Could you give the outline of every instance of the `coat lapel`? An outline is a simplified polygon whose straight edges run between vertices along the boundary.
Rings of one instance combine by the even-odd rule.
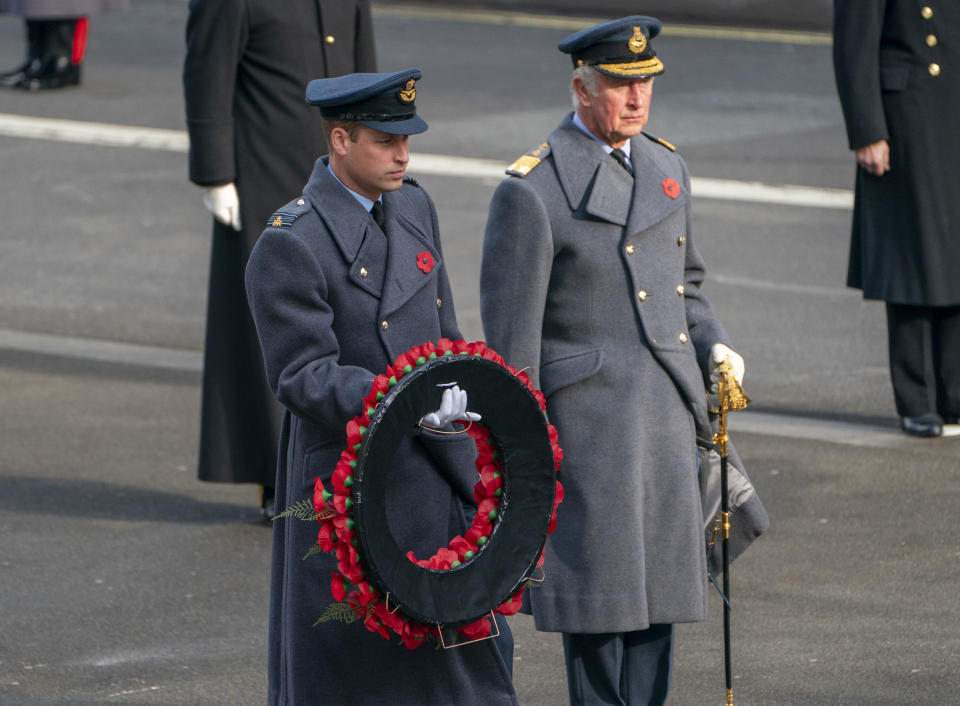
[[[408,203],[400,192],[383,193],[385,225],[388,247],[386,271],[380,308],[380,316],[385,319],[398,310],[426,284],[435,280],[441,263],[439,253],[433,245],[432,239],[416,225],[416,221],[407,214]],[[427,262],[417,266],[422,256]]]
[[[631,140],[631,159],[635,173],[632,198],[632,207],[628,216],[626,232],[631,235],[640,232],[659,222],[676,210],[685,206],[690,198],[690,194],[681,182],[673,180],[679,190],[673,199],[663,184],[672,178],[658,164],[655,150],[664,150],[642,135],[638,135]]]
[[[317,161],[312,175],[304,191],[331,235],[345,261],[350,264],[349,275],[352,282],[374,296],[381,297],[383,284],[385,279],[386,245],[385,239],[369,215],[351,194],[345,190],[327,168],[327,157]]]
[[[548,140],[550,145],[559,180],[572,211],[583,211],[596,218],[622,226],[626,224],[631,195],[632,179],[615,161],[607,156],[600,144],[583,133],[573,122],[572,113],[567,115]]]

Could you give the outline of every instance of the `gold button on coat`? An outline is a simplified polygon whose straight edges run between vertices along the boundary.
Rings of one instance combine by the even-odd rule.
[[[437,308],[440,309],[442,306],[442,300],[439,298],[436,299]]]
[[[626,255],[630,255],[634,254],[635,250],[635,249],[634,245],[630,244],[625,247]]]
[[[297,205],[301,206],[305,204],[305,200],[301,198],[297,200]]]
[[[684,333],[680,333],[678,338],[681,344],[682,343],[686,343],[688,340],[688,336]]]
[[[647,292],[643,290],[641,290],[637,292],[637,297],[641,303],[642,302],[647,298]]]
[[[933,11],[931,7],[925,5],[921,10],[921,16],[925,19],[931,19],[933,15]]]
[[[389,325],[387,320],[383,320],[381,323],[381,328],[385,331],[387,330]]]
[[[928,68],[929,72],[932,76],[938,76],[941,71],[939,64],[935,63],[931,63]]]
[[[333,44],[335,41],[335,37],[332,35],[327,35],[325,38],[326,43],[329,44]]]
[[[368,274],[368,272],[366,268],[365,267],[361,267],[359,271],[360,277],[362,278],[366,278]]]
[[[926,36],[925,40],[927,47],[934,47],[938,44],[938,40],[936,36],[932,34]]]
[[[676,289],[678,295],[683,295],[685,291],[685,289],[683,285],[678,285]]]
[[[680,235],[677,240],[677,242],[678,246],[682,246],[685,242],[685,237],[684,235]]]

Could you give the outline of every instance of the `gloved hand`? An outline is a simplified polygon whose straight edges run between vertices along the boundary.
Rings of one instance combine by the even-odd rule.
[[[204,188],[203,203],[206,209],[212,213],[217,221],[230,226],[238,232],[241,228],[239,199],[235,184],[231,182],[224,185]]]
[[[442,395],[439,409],[422,417],[420,421],[422,425],[437,429],[444,426],[455,420],[463,420],[478,421],[482,418],[480,414],[467,411],[467,392],[460,389],[457,383],[448,383]]]
[[[717,343],[712,346],[710,356],[710,378],[711,382],[710,393],[716,393],[718,388],[717,383],[720,378],[722,364],[727,363],[729,366],[738,384],[742,384],[745,371],[745,366],[743,358],[727,346],[721,343]]]

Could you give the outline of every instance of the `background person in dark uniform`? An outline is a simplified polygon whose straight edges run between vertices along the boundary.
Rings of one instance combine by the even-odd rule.
[[[960,412],[960,214],[960,193],[956,172],[960,159],[955,117],[960,109],[960,4],[952,0],[834,0],[834,61],[837,83],[849,140],[858,162],[848,284],[862,290],[865,298],[886,301],[891,378],[903,429],[914,436],[939,436],[944,421],[955,423]]]
[[[344,447],[346,422],[360,414],[375,377],[409,348],[442,338],[460,339],[434,205],[426,192],[404,174],[409,157],[408,136],[428,129],[415,110],[417,69],[392,74],[361,74],[310,82],[306,97],[324,117],[331,154],[318,160],[301,196],[280,209],[254,248],[246,271],[247,291],[262,346],[270,386],[286,409],[278,474],[278,503],[284,508],[313,496],[315,476],[328,486]],[[362,622],[313,624],[333,600],[330,585],[337,561],[328,554],[302,559],[310,546],[317,544],[317,524],[288,518],[274,523],[269,652],[269,704],[286,706],[388,704],[417,705],[496,705],[517,703],[510,679],[512,642],[506,622],[499,619],[500,637],[445,650],[426,645],[412,651],[365,629]],[[475,446],[468,436],[424,431],[402,437],[390,468],[391,488],[386,512],[396,543],[427,557],[467,528],[463,502],[473,498]],[[462,417],[442,406],[434,427]],[[429,254],[432,266],[423,267],[423,256]],[[465,394],[458,413],[466,411]]]
[[[271,213],[301,191],[317,155],[326,151],[319,114],[303,101],[303,88],[311,78],[374,70],[376,64],[371,15],[368,0],[294,0],[286,3],[267,0],[191,0],[186,35],[187,50],[183,74],[187,125],[190,138],[190,180],[204,188],[204,203],[214,216],[206,332],[198,476],[202,480],[263,485],[262,503],[268,516],[272,501],[281,411],[265,383],[261,356],[244,291],[243,276],[249,254]]]
[[[665,70],[651,43],[662,25],[653,17],[631,16],[581,31],[562,41],[558,49],[572,55],[575,113],[567,115],[545,142],[513,164],[492,199],[484,242],[481,276],[481,310],[486,340],[516,367],[527,367],[547,398],[547,414],[557,428],[565,454],[560,474],[565,490],[561,521],[547,540],[545,582],[527,592],[537,630],[562,632],[570,699],[572,704],[663,704],[670,682],[674,623],[706,618],[707,579],[700,484],[706,476],[706,460],[698,457],[696,438],[711,439],[705,384],[722,360],[731,363],[739,380],[745,370],[701,290],[705,266],[694,246],[688,169],[671,144],[641,132],[648,119],[654,78]],[[734,515],[749,540],[766,527],[766,514],[747,481]]]
[[[85,55],[88,27],[88,15],[103,11],[124,10],[129,6],[128,0],[0,0],[0,13],[7,12],[24,16],[26,36],[26,56],[20,65],[0,74],[0,85],[27,90],[53,89],[80,84],[82,63]]]

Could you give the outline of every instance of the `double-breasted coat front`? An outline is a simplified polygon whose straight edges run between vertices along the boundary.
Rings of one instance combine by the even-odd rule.
[[[890,147],[890,172],[875,177],[858,165],[848,278],[848,285],[862,290],[866,298],[883,300],[892,304],[941,307],[960,305],[960,281],[955,272],[960,260],[960,195],[955,174],[960,158],[960,141],[956,137],[954,117],[960,112],[960,3],[950,0],[834,0],[834,61],[837,83],[851,150],[886,139]]]
[[[257,483],[273,487],[281,411],[265,386],[260,352],[244,293],[244,269],[251,250],[272,212],[301,192],[317,156],[326,152],[319,111],[304,101],[305,85],[313,79],[375,70],[375,52],[368,0],[295,0],[287,3],[264,0],[191,0],[186,34],[187,48],[183,76],[187,126],[190,139],[189,176],[194,183],[205,187],[235,182],[239,197],[242,231],[214,221],[209,284],[198,475],[202,480]]]
[[[623,632],[646,629],[650,624],[695,621],[705,618],[707,585],[697,438],[711,439],[703,375],[711,345],[728,340],[701,291],[705,267],[693,244],[689,178],[683,160],[668,147],[639,134],[630,141],[634,178],[573,123],[571,113],[530,158],[541,161],[524,176],[512,176],[500,184],[492,200],[484,243],[481,282],[482,316],[486,340],[516,368],[528,367],[547,399],[547,414],[558,430],[564,457],[560,474],[566,492],[556,529],[547,541],[544,584],[528,592],[537,629],[567,632]]]
[[[384,195],[384,231],[334,177],[323,160],[319,161],[300,199],[283,208],[285,226],[267,228],[254,249],[247,270],[247,291],[262,346],[269,384],[286,408],[276,495],[282,508],[312,496],[315,476],[327,485],[345,444],[345,423],[360,413],[375,376],[412,347],[441,338],[460,338],[433,205],[424,191],[411,183]],[[332,600],[329,582],[337,562],[327,555],[301,560],[317,537],[317,524],[285,519],[275,525],[272,567],[269,664],[270,704],[513,704],[516,700],[505,663],[492,639],[446,651],[427,645],[412,651],[367,631],[359,624],[326,623],[311,627]],[[472,498],[475,449],[470,438],[422,433],[402,441],[389,471],[392,483],[387,514],[396,541],[427,557],[467,528],[462,506]],[[421,269],[417,262],[424,251],[432,256],[434,267]],[[499,620],[503,640],[510,640],[506,623]]]

